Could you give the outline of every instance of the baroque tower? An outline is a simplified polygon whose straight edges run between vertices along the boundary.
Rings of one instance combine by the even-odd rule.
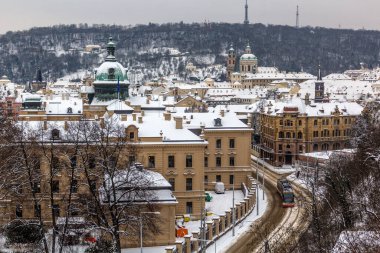
[[[236,63],[236,54],[232,44],[231,44],[230,48],[228,52],[227,67],[227,80],[230,81],[231,81],[231,77],[233,72],[234,72]]]

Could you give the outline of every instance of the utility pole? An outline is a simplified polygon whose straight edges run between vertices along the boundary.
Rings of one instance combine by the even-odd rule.
[[[299,7],[297,4],[296,18],[296,28],[299,28]]]

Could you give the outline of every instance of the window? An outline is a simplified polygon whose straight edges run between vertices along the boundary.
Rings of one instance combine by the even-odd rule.
[[[286,132],[286,138],[291,138],[291,133],[290,132]]]
[[[303,146],[301,144],[299,147],[299,152],[302,153],[303,151]]]
[[[186,155],[186,166],[187,168],[191,168],[193,166],[192,163],[192,155]]]
[[[59,170],[60,168],[59,158],[55,156],[53,156],[51,161],[51,165],[53,170]]]
[[[22,218],[23,216],[22,205],[16,205],[16,209],[15,212],[16,218]]]
[[[299,120],[299,126],[302,126],[302,122],[303,121]]]
[[[283,124],[283,120],[280,120],[279,124],[282,126]]]
[[[41,191],[41,189],[40,182],[33,182],[32,187],[33,187],[32,191],[35,193],[40,193]]]
[[[229,182],[230,184],[234,184],[234,175],[230,175],[229,178]]]
[[[57,129],[53,129],[51,132],[51,139],[56,140],[60,139],[60,131]]]
[[[73,112],[72,108],[70,107],[67,108],[67,113],[70,114],[74,113]]]
[[[192,178],[186,178],[186,191],[192,191]]]
[[[208,176],[206,174],[204,177],[204,183],[207,184],[208,182]]]
[[[115,78],[115,69],[113,68],[109,68],[108,71],[108,79],[110,80],[114,80]]]
[[[193,202],[186,202],[186,213],[189,214],[193,213]]]
[[[78,181],[76,180],[72,180],[71,185],[71,192],[73,193],[77,193],[78,189]]]
[[[36,204],[35,206],[34,204],[34,217],[41,217],[41,206],[40,204]]]
[[[97,188],[96,181],[97,180],[90,180],[89,183],[89,187],[90,191],[91,191],[95,192]]]
[[[60,216],[60,208],[58,204],[54,204],[52,208],[53,210],[53,215],[55,218]]]
[[[175,159],[174,155],[169,155],[168,158],[168,167],[170,168],[174,168],[175,166]]]
[[[235,166],[235,157],[231,156],[230,158],[229,156],[229,166]]]
[[[59,193],[59,189],[60,191],[59,186],[59,182],[58,180],[54,180],[53,182],[52,180],[52,187],[51,185],[52,189],[51,189],[53,193]]]
[[[234,149],[235,147],[235,139],[230,139],[229,142],[229,147],[230,149]]]
[[[293,126],[293,121],[289,120],[286,120],[286,126]]]
[[[148,168],[155,168],[155,156],[148,156]]]
[[[221,139],[217,139],[216,142],[216,148],[219,149],[221,148]]]
[[[130,132],[129,134],[129,138],[130,140],[134,140],[135,136],[134,132]]]
[[[221,167],[221,157],[216,157],[216,167]]]
[[[221,182],[221,175],[216,175],[216,182]]]
[[[208,167],[208,158],[206,155],[204,158],[204,167]]]
[[[317,126],[318,125],[318,121],[316,120],[314,120],[314,126]]]
[[[298,139],[302,139],[302,132],[298,132]]]
[[[135,161],[135,156],[134,155],[130,155],[128,159],[130,165],[134,165]]]
[[[325,144],[322,144],[322,150],[325,151],[329,150],[329,145],[327,143],[323,143]]]
[[[73,156],[70,158],[70,162],[71,168],[76,168],[77,166],[77,156]]]
[[[279,150],[281,151],[283,149],[283,145],[281,144],[279,144]]]
[[[175,178],[169,178],[168,180],[171,185],[171,190],[174,191],[175,191]]]
[[[279,138],[284,138],[284,133],[283,132],[279,132]]]
[[[314,144],[313,147],[313,151],[318,151],[318,144]]]
[[[318,131],[313,131],[313,137],[318,137],[319,133]]]
[[[94,169],[96,166],[96,160],[94,155],[90,155],[88,159],[88,166],[90,169]]]

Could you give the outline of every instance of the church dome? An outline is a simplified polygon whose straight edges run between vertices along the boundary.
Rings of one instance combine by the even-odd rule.
[[[114,61],[107,61],[103,63],[96,69],[96,73],[95,78],[98,81],[117,81],[119,78],[119,81],[123,81],[127,80],[127,76],[125,68],[118,62]]]
[[[243,54],[240,58],[240,60],[257,60],[257,57],[253,54]]]

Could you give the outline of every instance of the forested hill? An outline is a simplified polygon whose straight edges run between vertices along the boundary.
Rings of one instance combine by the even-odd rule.
[[[159,25],[153,24],[129,27],[98,25],[93,26],[81,25],[58,26],[43,28],[34,28],[26,31],[10,32],[0,36],[0,75],[6,75],[16,82],[26,82],[34,79],[37,67],[41,67],[44,77],[49,76],[53,79],[81,69],[92,69],[102,61],[105,52],[92,54],[83,53],[83,48],[90,44],[98,44],[104,48],[109,36],[113,36],[118,48],[116,55],[120,62],[129,67],[134,67],[138,66],[152,77],[177,72],[183,73],[185,64],[190,61],[199,66],[205,66],[211,64],[225,64],[226,54],[229,44],[233,43],[239,54],[244,50],[246,43],[250,42],[252,50],[258,57],[260,66],[275,66],[282,70],[291,71],[303,70],[311,73],[316,74],[316,66],[320,63],[325,71],[324,74],[343,71],[347,69],[358,68],[362,62],[374,67],[378,65],[380,60],[380,32],[376,31],[331,29],[306,27],[297,29],[287,26],[281,26],[256,24],[247,26],[236,24],[215,23],[207,24],[186,24],[180,23]],[[170,48],[178,49],[179,53],[173,54]]]

